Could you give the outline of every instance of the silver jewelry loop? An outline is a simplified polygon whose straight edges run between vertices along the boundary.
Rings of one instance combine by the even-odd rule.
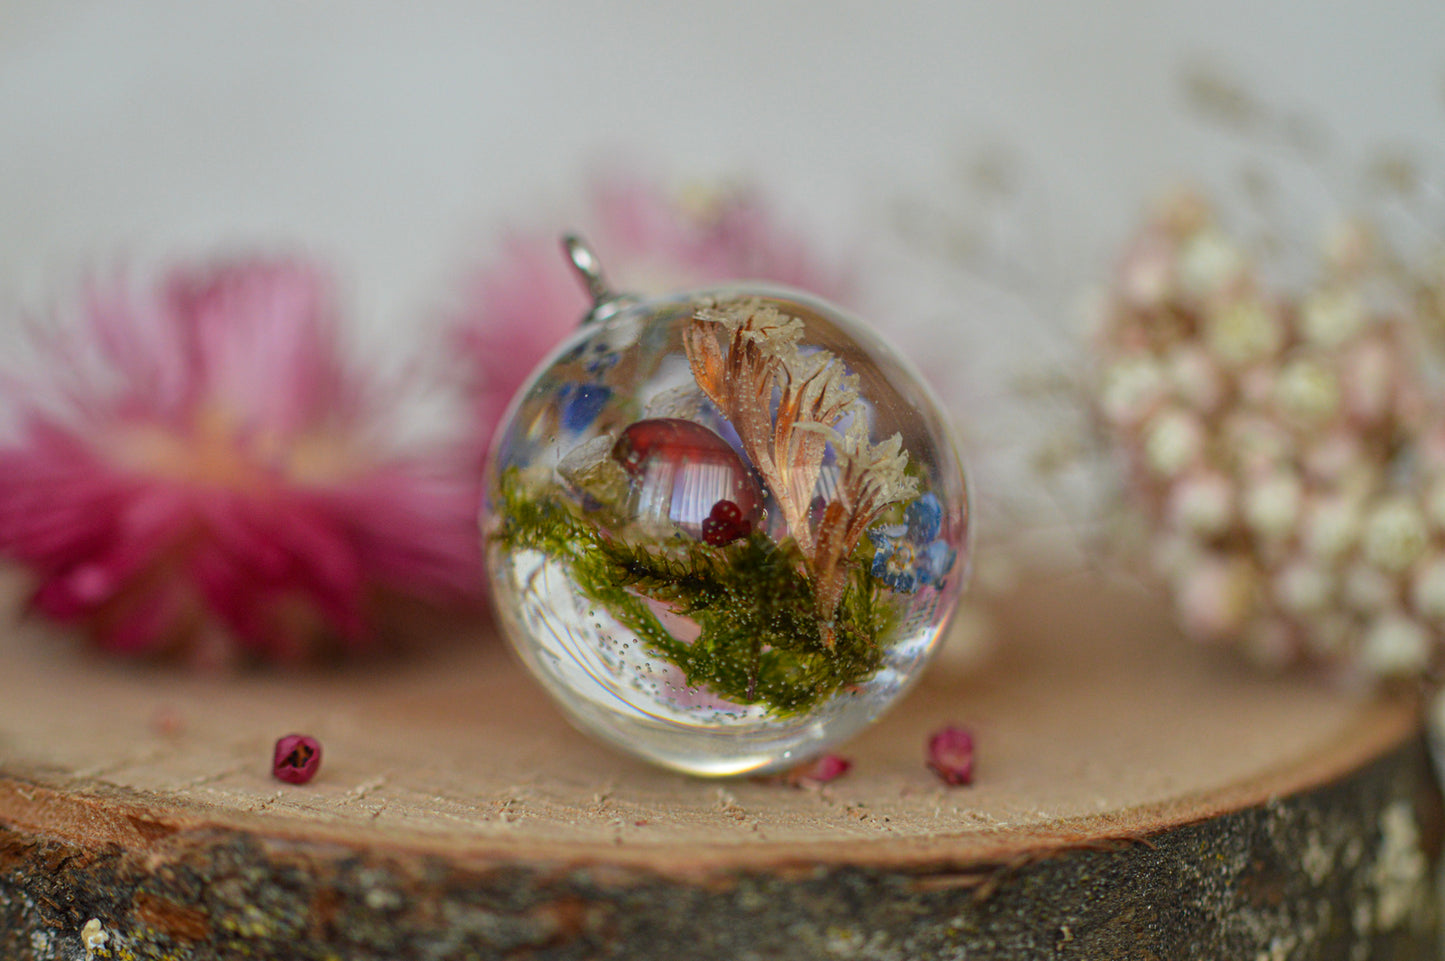
[[[579,234],[568,233],[562,237],[563,250],[585,287],[593,302],[590,311],[580,320],[583,325],[594,323],[610,317],[623,307],[635,301],[635,297],[619,293],[611,289],[604,276],[599,259],[591,248]]]

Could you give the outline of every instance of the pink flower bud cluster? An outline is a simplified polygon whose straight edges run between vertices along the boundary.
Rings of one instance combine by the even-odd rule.
[[[1368,234],[1356,227],[1341,230],[1326,243],[1320,275],[1302,292],[1283,296],[1264,286],[1257,263],[1219,227],[1206,203],[1191,194],[1170,199],[1127,249],[1104,306],[1096,403],[1122,455],[1130,499],[1148,519],[1153,565],[1165,581],[1185,632],[1202,641],[1228,643],[1271,667],[1307,661],[1337,664],[1371,677],[1420,674],[1437,663],[1445,633],[1445,422],[1431,412],[1419,362],[1420,342],[1402,292],[1377,265]]]

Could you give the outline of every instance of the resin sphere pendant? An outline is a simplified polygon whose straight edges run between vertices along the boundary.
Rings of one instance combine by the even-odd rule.
[[[644,301],[609,293],[590,251],[570,237],[566,247],[596,300],[593,310],[514,398],[487,465],[484,531],[496,608],[519,656],[581,729],[655,763],[703,776],[755,773],[793,766],[843,741],[877,718],[917,679],[937,646],[967,575],[970,509],[960,461],[932,395],[913,371],[857,321],[809,294],[759,285],[722,287]]]

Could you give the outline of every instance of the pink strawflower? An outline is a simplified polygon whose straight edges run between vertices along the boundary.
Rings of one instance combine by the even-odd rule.
[[[953,786],[968,785],[972,783],[974,764],[974,741],[971,732],[961,726],[951,725],[939,729],[928,740],[926,762],[928,767],[946,784]]]
[[[801,237],[782,228],[761,196],[742,189],[675,194],[635,178],[613,177],[600,180],[591,191],[589,210],[583,214],[505,238],[500,255],[476,268],[466,280],[454,320],[460,352],[469,360],[469,378],[481,448],[483,452],[508,402],[539,361],[575,327],[590,306],[585,291],[562,254],[559,242],[562,233],[580,230],[599,257],[614,289],[641,294],[657,294],[734,280],[762,280],[790,285],[845,303],[848,291],[840,275],[821,269]]]
[[[58,621],[81,626],[109,652],[229,661],[238,655],[293,660],[324,646],[359,647],[372,643],[375,603],[391,594],[439,600],[470,599],[481,577],[474,519],[477,493],[462,456],[406,453],[390,441],[380,414],[394,409],[399,392],[381,387],[344,362],[328,280],[314,266],[290,261],[248,261],[177,268],[147,290],[112,282],[91,288],[72,322],[36,339],[35,377],[3,387],[12,429],[0,443],[0,553],[28,567],[38,583],[32,608]]]

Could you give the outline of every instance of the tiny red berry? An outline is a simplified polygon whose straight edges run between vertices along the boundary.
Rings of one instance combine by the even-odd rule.
[[[311,780],[316,774],[321,762],[321,746],[315,738],[306,735],[292,734],[281,738],[276,742],[272,773],[277,779],[294,784],[303,784]]]
[[[741,508],[734,502],[725,499],[715,502],[709,515],[701,525],[702,540],[712,546],[723,546],[749,534],[751,530],[751,524],[743,515]]]
[[[963,727],[951,725],[938,730],[929,738],[927,749],[927,766],[946,784],[956,786],[970,784],[973,776],[974,758],[974,742],[971,733]]]

